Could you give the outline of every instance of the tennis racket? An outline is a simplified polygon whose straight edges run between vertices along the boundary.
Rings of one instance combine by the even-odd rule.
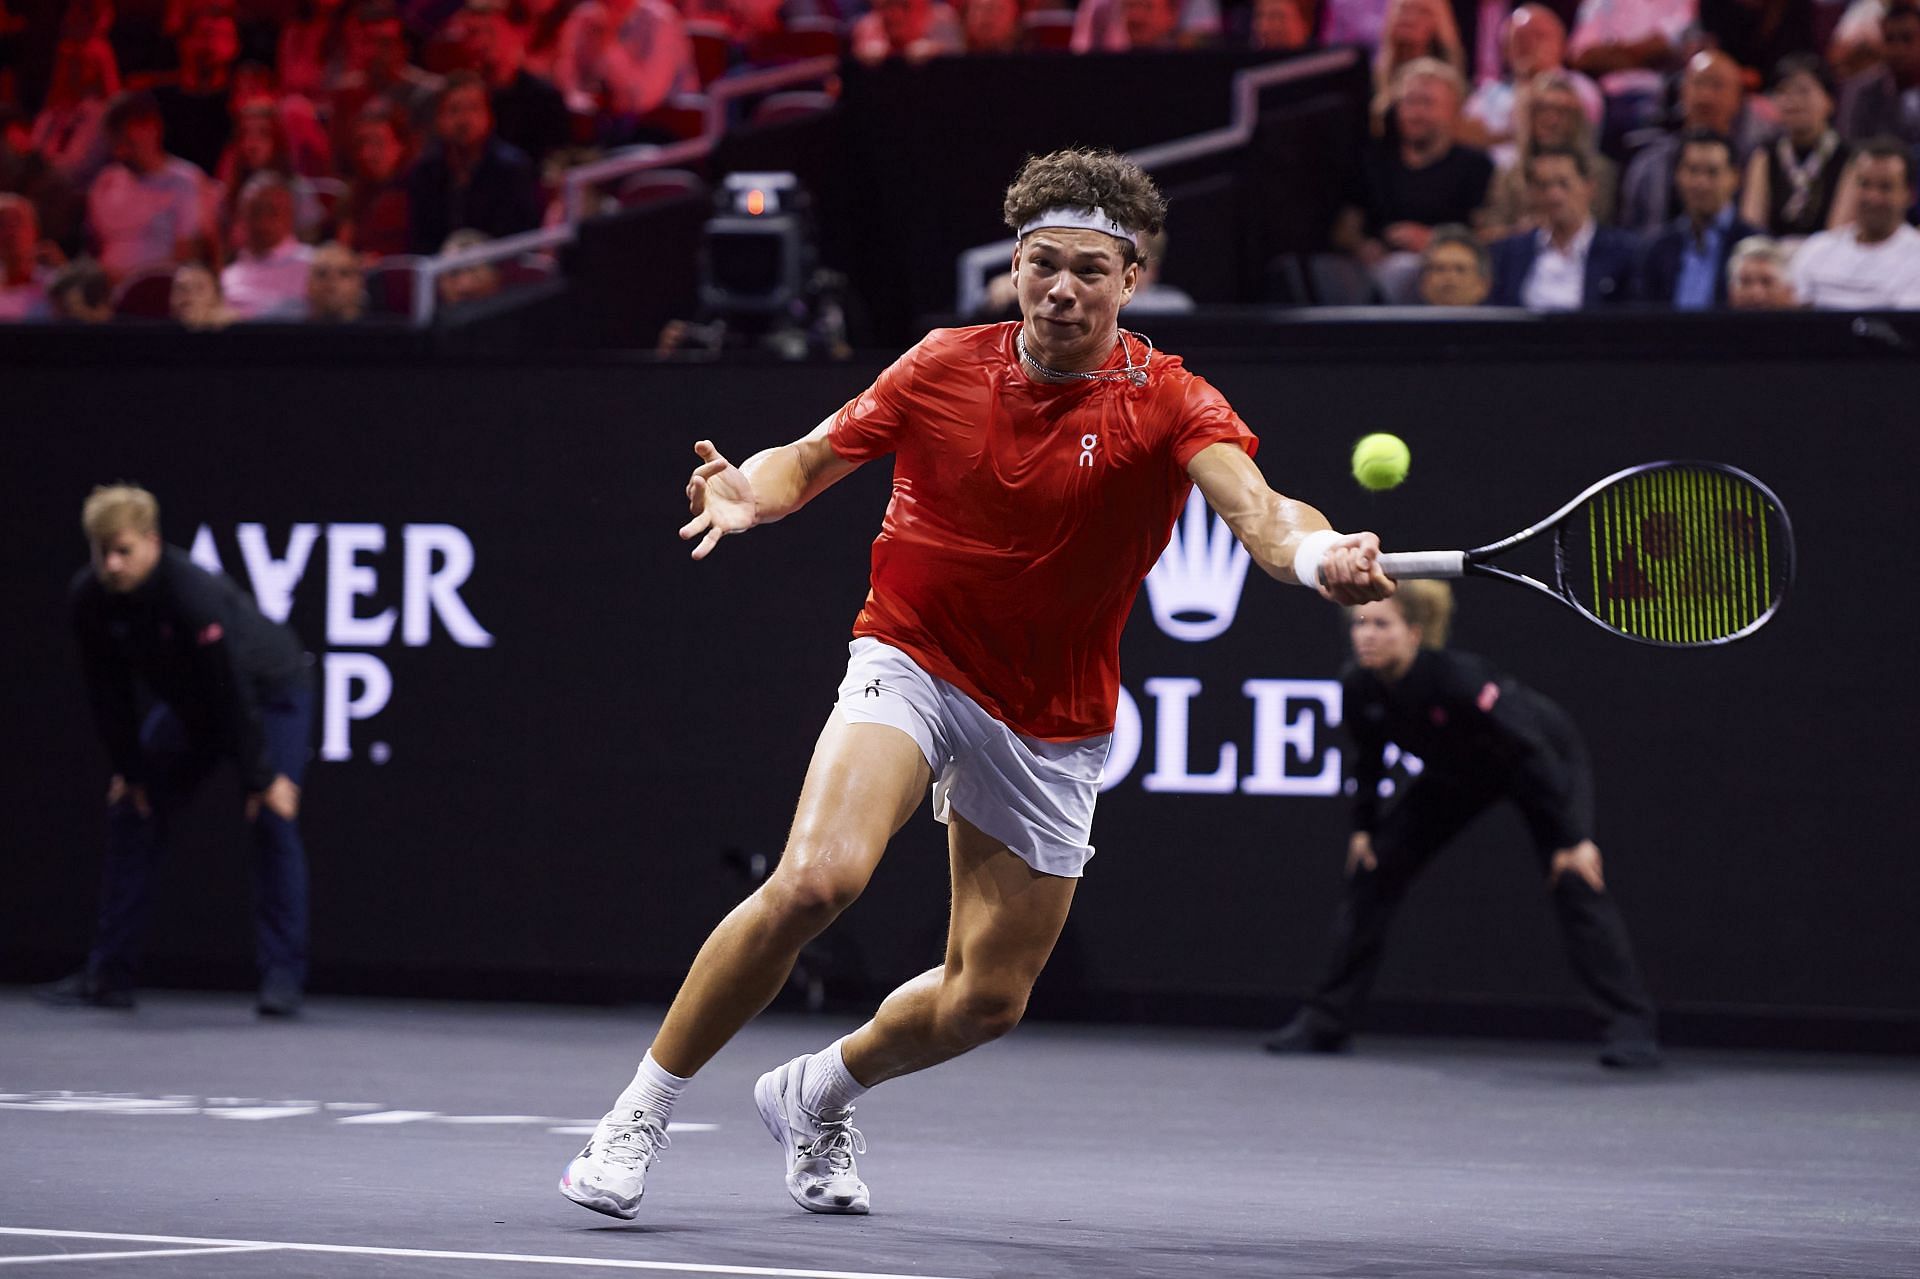
[[[1500,541],[1469,550],[1388,553],[1380,556],[1381,569],[1391,578],[1493,577],[1527,586],[1557,599],[1607,631],[1650,645],[1684,648],[1720,645],[1752,634],[1777,612],[1794,575],[1795,553],[1791,522],[1777,495],[1752,475],[1723,463],[1663,460],[1632,467],[1598,481],[1548,517]],[[1543,536],[1551,541],[1552,559],[1549,581],[1492,564],[1494,559]]]

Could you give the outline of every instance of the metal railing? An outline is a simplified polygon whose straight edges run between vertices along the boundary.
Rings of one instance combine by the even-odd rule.
[[[557,249],[577,238],[579,224],[592,214],[588,196],[595,186],[654,168],[680,165],[709,156],[725,135],[729,106],[735,101],[830,78],[839,71],[838,57],[819,57],[777,67],[725,76],[707,87],[702,130],[697,137],[672,144],[634,146],[567,170],[563,178],[561,205],[564,219],[555,225],[505,237],[453,253],[426,258],[414,276],[410,310],[411,323],[420,327],[431,323],[437,306],[438,278],[452,272],[514,259],[528,253]]]
[[[1232,102],[1228,126],[1128,152],[1128,157],[1148,172],[1244,147],[1252,141],[1258,123],[1260,94],[1266,90],[1295,81],[1349,68],[1360,59],[1360,52],[1353,48],[1340,48],[1240,71],[1233,76],[1229,90]],[[957,258],[956,313],[962,316],[974,314],[986,299],[988,274],[1010,263],[1017,241],[1011,237],[966,249]]]

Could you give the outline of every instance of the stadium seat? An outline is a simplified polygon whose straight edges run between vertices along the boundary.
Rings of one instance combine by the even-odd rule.
[[[631,175],[620,182],[616,197],[620,207],[629,208],[687,196],[705,196],[708,192],[708,184],[698,175],[686,169],[663,168],[645,170]]]
[[[732,53],[732,41],[726,26],[717,22],[700,20],[686,22],[685,29],[692,47],[694,61],[700,84],[703,89],[724,75],[731,63]]]
[[[643,128],[660,132],[678,140],[690,140],[702,136],[707,127],[710,100],[705,94],[674,94],[664,104],[640,119]]]
[[[749,61],[758,64],[771,64],[797,61],[818,57],[839,57],[844,50],[844,28],[836,18],[794,18],[781,30],[756,37],[749,49]]]
[[[170,314],[170,300],[174,267],[170,264],[155,264],[134,269],[117,285],[112,298],[113,312],[116,317],[142,319],[166,319]]]
[[[414,282],[424,259],[420,256],[403,254],[385,257],[366,272],[366,283],[369,308],[375,314],[405,317],[412,316]]]
[[[773,124],[820,115],[833,109],[836,104],[832,95],[820,91],[798,90],[774,93],[760,101],[751,114],[750,123],[757,126]]]
[[[1028,49],[1037,52],[1064,52],[1069,50],[1072,38],[1075,16],[1071,9],[1041,9],[1026,13],[1022,19]]]

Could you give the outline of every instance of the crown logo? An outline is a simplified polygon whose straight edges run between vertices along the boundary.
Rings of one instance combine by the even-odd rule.
[[[1168,545],[1145,580],[1154,621],[1166,635],[1189,643],[1215,638],[1229,628],[1235,616],[1251,558],[1225,523],[1212,513],[1198,489],[1190,492],[1181,520],[1175,525]]]

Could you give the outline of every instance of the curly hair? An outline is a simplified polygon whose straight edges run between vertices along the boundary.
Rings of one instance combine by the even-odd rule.
[[[1138,235],[1154,235],[1162,231],[1168,206],[1151,178],[1133,162],[1108,149],[1065,149],[1042,156],[1030,156],[1007,190],[1003,205],[1003,219],[1015,232],[1030,219],[1052,208],[1104,209],[1111,218]],[[1129,263],[1137,258],[1137,250],[1129,243],[1125,254]]]

